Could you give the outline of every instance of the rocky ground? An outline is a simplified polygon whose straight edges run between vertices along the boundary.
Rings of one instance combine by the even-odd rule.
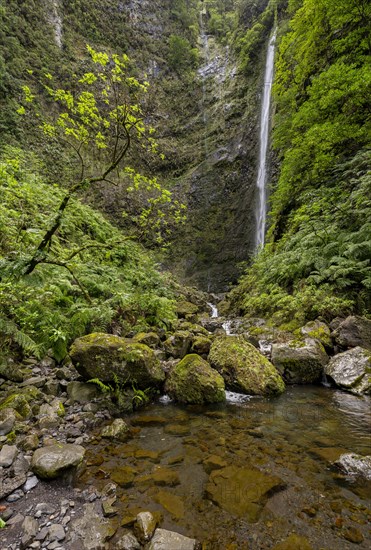
[[[99,491],[93,485],[84,491],[73,487],[73,479],[84,467],[85,446],[91,441],[93,431],[100,431],[101,437],[124,442],[130,435],[130,430],[123,420],[112,418],[121,411],[129,412],[135,405],[145,405],[147,387],[162,388],[166,378],[166,389],[180,402],[202,403],[217,402],[224,398],[224,387],[245,393],[273,395],[284,390],[284,383],[311,383],[321,378],[325,372],[340,387],[357,394],[370,393],[371,389],[366,373],[369,369],[371,341],[369,321],[354,317],[338,323],[332,333],[325,324],[319,322],[306,326],[296,335],[279,334],[260,321],[235,320],[227,329],[240,335],[226,337],[222,319],[211,319],[204,315],[202,327],[195,304],[185,303],[179,307],[180,325],[171,333],[157,332],[137,334],[130,341],[111,335],[100,335],[98,348],[95,336],[77,340],[71,350],[72,360],[58,366],[51,357],[39,362],[30,358],[20,365],[8,360],[0,369],[0,515],[4,524],[0,532],[0,545],[3,550],[33,549],[64,550],[74,549],[97,550],[102,548],[186,550],[198,547],[196,541],[158,527],[158,520],[148,512],[141,512],[120,535],[110,542],[120,525],[114,511],[116,485],[110,482]],[[340,466],[366,477],[371,475],[371,464],[360,457],[347,457]],[[122,388],[128,375],[127,365],[131,360],[133,371],[139,374],[129,390]],[[99,383],[85,383],[89,379],[98,377]],[[255,371],[260,373],[257,387]],[[102,347],[102,336],[107,344]]]

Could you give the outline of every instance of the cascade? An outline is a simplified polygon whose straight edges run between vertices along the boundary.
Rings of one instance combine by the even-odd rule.
[[[256,185],[258,193],[258,199],[256,207],[256,225],[255,248],[257,250],[264,245],[266,222],[266,196],[267,156],[269,137],[270,105],[272,83],[273,77],[276,29],[269,42],[267,51],[262,102],[261,110],[260,133],[260,144],[259,165],[257,181]]]
[[[211,309],[212,313],[211,317],[213,318],[217,318],[218,316],[218,310],[216,306],[214,304],[207,302],[207,304]]]
[[[209,49],[208,36],[205,29],[204,24],[204,18],[206,15],[206,9],[202,7],[199,18],[200,22],[200,36],[205,64],[199,68],[198,73],[202,80],[202,111],[204,130],[204,146],[205,160],[208,156],[207,129],[208,123],[208,119],[206,105],[206,78],[208,75],[210,62],[209,57]]]

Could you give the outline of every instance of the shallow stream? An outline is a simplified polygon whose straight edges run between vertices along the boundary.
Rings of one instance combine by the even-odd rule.
[[[100,489],[111,480],[119,484],[116,520],[128,525],[138,511],[145,510],[162,513],[161,526],[196,538],[202,542],[204,550],[271,549],[294,533],[307,539],[310,549],[333,549],[370,548],[368,522],[371,513],[367,506],[371,483],[345,478],[330,464],[344,452],[370,454],[370,431],[371,421],[370,398],[356,396],[324,387],[301,386],[289,388],[283,395],[276,399],[248,398],[242,401],[231,393],[226,404],[206,407],[196,406],[181,407],[167,401],[153,404],[125,420],[133,426],[131,438],[126,443],[114,444],[98,438],[88,450],[88,467],[80,481],[81,486],[91,483]],[[299,543],[294,541],[288,548],[300,548]]]

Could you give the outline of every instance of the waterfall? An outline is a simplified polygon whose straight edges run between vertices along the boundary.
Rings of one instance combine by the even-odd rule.
[[[208,126],[208,119],[206,105],[206,79],[208,75],[210,69],[209,48],[209,39],[204,26],[204,17],[206,14],[206,9],[202,7],[199,18],[200,24],[200,36],[205,64],[198,69],[198,73],[202,80],[202,111],[204,130],[204,155],[206,160],[208,156],[208,144],[207,140]]]
[[[259,165],[257,181],[258,199],[256,209],[256,228],[255,247],[257,251],[264,244],[266,221],[266,196],[267,154],[269,138],[270,104],[272,83],[273,79],[276,30],[275,30],[269,42],[267,52],[261,111],[260,132],[260,144]]]
[[[218,310],[216,306],[214,304],[207,302],[207,305],[211,308],[212,312],[211,318],[218,318]]]

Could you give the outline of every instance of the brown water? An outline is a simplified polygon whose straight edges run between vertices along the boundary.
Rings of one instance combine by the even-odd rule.
[[[154,404],[126,419],[133,427],[133,437],[126,443],[114,444],[98,439],[89,450],[89,467],[80,481],[82,486],[91,483],[100,488],[113,479],[121,483],[117,508],[119,513],[112,521],[130,520],[140,509],[162,513],[161,526],[196,538],[202,542],[204,550],[271,549],[293,533],[306,538],[312,549],[370,548],[370,533],[367,523],[371,516],[368,508],[371,484],[344,477],[330,464],[344,452],[370,454],[370,432],[371,420],[370,399],[322,387],[290,387],[281,397],[273,399],[252,398],[244,403],[204,407],[194,406],[182,407],[172,404]],[[222,468],[211,473],[211,480],[217,473],[220,484],[216,497],[210,488],[210,471],[215,468]],[[286,548],[301,548],[297,540]]]

